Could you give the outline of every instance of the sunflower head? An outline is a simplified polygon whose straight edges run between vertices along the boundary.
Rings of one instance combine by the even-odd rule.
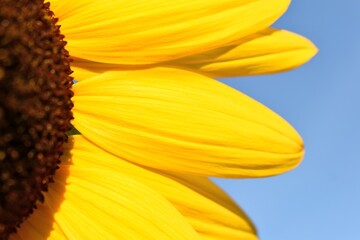
[[[61,34],[48,4],[44,4],[42,0],[2,0],[0,11],[0,164],[0,233],[1,239],[6,238],[34,210],[38,201],[43,201],[42,191],[46,191],[58,166],[60,157],[63,151],[63,143],[67,141],[66,133],[69,129],[69,122],[72,118],[71,109],[73,105],[71,101],[72,93],[71,89],[72,83],[69,53],[63,48],[66,44]]]

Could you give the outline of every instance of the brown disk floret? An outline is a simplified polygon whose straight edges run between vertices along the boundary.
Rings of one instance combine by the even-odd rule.
[[[63,152],[63,146],[67,139],[65,132],[69,130],[72,104],[71,99],[73,94],[71,90],[72,83],[69,53],[63,48],[66,44],[56,24],[57,20],[49,9],[49,4],[41,0],[0,0],[0,239],[7,239],[32,212],[36,208],[36,204],[45,200],[41,191],[47,191],[48,185],[52,180]]]

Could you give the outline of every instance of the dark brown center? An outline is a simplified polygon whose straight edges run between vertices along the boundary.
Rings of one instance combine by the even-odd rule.
[[[32,212],[36,207],[36,203],[44,201],[43,192],[47,190],[60,161],[64,144],[67,140],[66,131],[70,130],[71,111],[72,105],[71,98],[73,94],[71,90],[72,83],[69,54],[64,47],[66,43],[56,24],[57,20],[49,9],[49,4],[41,0],[0,0],[0,239],[7,239]]]

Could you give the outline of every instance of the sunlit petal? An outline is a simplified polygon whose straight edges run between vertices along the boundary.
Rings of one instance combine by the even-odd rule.
[[[284,30],[270,29],[266,29],[250,36],[233,45],[228,46],[185,58],[170,62],[170,65],[192,69],[202,72],[213,77],[228,77],[275,73],[290,70],[299,66],[305,63],[313,57],[317,53],[317,48],[307,39],[301,36]]]
[[[99,148],[94,147],[92,143],[80,136],[76,136],[75,147],[76,151],[72,151],[72,158],[79,164],[87,165],[88,167],[104,169],[108,168],[120,172],[128,177],[144,184],[162,195],[168,200],[185,216],[188,221],[200,235],[202,239],[211,239],[215,238],[222,239],[232,239],[253,240],[257,239],[255,230],[250,220],[244,213],[222,190],[209,180],[202,177],[183,175],[178,175],[161,172],[141,167],[126,161],[119,161],[118,158]]]
[[[268,27],[279,17],[284,13],[288,6],[290,0],[226,0],[220,1],[210,0],[175,0],[171,1],[153,0],[143,0],[139,1],[127,0],[115,0],[111,1],[95,0],[80,0],[76,1],[64,0],[50,0],[52,9],[60,20],[61,30],[68,42],[67,48],[72,56],[102,62],[124,64],[149,64],[179,58],[206,51],[227,45],[240,38]]]
[[[255,177],[279,174],[296,166],[302,158],[303,152],[302,140],[295,130],[283,119],[262,105],[243,94],[219,82],[195,73],[180,70],[163,68],[132,71],[111,71],[79,83],[74,86],[75,96],[73,100],[75,104],[73,124],[84,136],[103,148],[124,159],[154,168],[175,172],[192,173],[209,176],[238,177]]]
[[[75,141],[74,146],[71,141],[67,148],[71,149],[71,153],[64,156],[61,166],[56,175],[55,180],[45,195],[45,204],[40,206],[23,225],[13,239],[131,239],[138,240],[151,239],[156,240],[161,239],[168,240],[199,239],[196,233],[174,207],[158,193],[141,183],[120,172],[118,169],[104,168],[102,163],[96,164],[95,160],[89,164],[81,159],[89,157],[78,146]],[[92,160],[102,156],[94,155]],[[81,139],[81,136],[73,138],[74,140]],[[79,162],[75,159],[79,157]]]

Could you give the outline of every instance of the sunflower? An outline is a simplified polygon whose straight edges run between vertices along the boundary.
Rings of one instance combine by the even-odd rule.
[[[251,98],[213,79],[217,77],[239,76],[280,72],[294,68],[306,62],[317,52],[311,41],[293,33],[268,27],[288,8],[289,0],[227,0],[217,1],[201,0],[147,1],[119,0],[108,1],[94,0],[51,0],[49,4],[41,0],[0,0],[0,8],[0,187],[0,239],[9,239],[239,239],[250,240],[257,239],[255,227],[243,211],[219,188],[210,181],[207,177],[264,177],[283,173],[298,165],[304,153],[301,137],[285,120]],[[68,134],[72,123],[77,134]]]

